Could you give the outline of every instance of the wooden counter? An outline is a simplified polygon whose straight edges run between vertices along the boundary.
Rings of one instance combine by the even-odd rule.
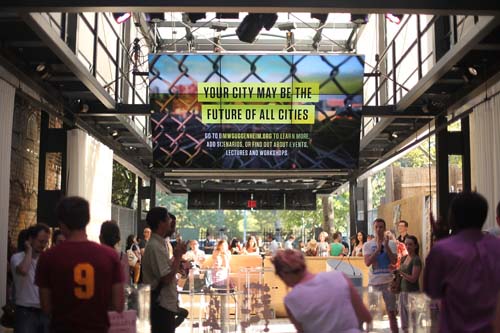
[[[264,283],[267,283],[271,289],[271,305],[274,310],[277,317],[285,317],[287,316],[283,300],[288,292],[288,288],[286,286],[274,272],[274,268],[268,256],[264,260],[264,267],[272,269],[272,271],[264,273]],[[306,264],[309,271],[314,274],[322,272],[329,271],[327,261],[331,259],[338,260],[342,260],[343,262],[347,262],[347,257],[306,257]],[[362,286],[367,288],[368,282],[368,267],[365,265],[363,257],[349,257],[349,261],[352,266],[358,269],[362,272]]]

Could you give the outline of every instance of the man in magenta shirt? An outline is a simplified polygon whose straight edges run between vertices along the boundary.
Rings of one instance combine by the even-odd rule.
[[[57,206],[57,217],[60,223],[61,229],[66,238],[64,242],[41,255],[37,267],[35,281],[40,289],[40,298],[42,310],[51,316],[51,332],[94,333],[107,333],[109,327],[108,310],[124,311],[124,297],[123,276],[118,255],[113,249],[88,240],[85,229],[90,219],[89,204],[85,199],[77,197],[69,197],[63,199]]]
[[[500,239],[488,234],[484,234],[481,230],[487,216],[488,206],[486,199],[478,193],[460,193],[451,203],[449,213],[449,224],[453,231],[452,235],[437,242],[431,250],[426,260],[424,275],[424,292],[432,298],[441,300],[440,316],[439,320],[440,332],[465,333],[490,333],[494,331],[492,325],[497,298],[500,288]]]

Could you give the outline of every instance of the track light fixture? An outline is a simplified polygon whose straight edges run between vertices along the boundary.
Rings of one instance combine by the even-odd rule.
[[[367,24],[368,22],[368,14],[351,14],[351,19],[349,20],[353,23],[360,25]]]
[[[52,76],[49,67],[44,63],[39,63],[35,68],[35,70],[38,74],[42,80],[46,80],[50,78]]]
[[[404,15],[402,14],[397,14],[387,13],[386,15],[386,19],[393,23],[398,24],[400,24],[402,22]]]
[[[236,30],[236,33],[240,41],[248,43],[253,43],[263,27],[269,31],[273,26],[278,18],[277,14],[260,14],[250,13],[245,17]]]
[[[112,14],[114,19],[117,22],[115,23],[121,24],[125,22],[131,18],[132,14],[133,13],[128,12],[126,13],[114,13]]]
[[[278,25],[278,29],[282,31],[290,31],[296,28],[296,26],[294,22],[286,22]]]
[[[221,31],[225,31],[228,27],[228,23],[218,22],[217,21],[212,23],[211,22],[210,29],[212,29],[219,32]]]
[[[311,18],[318,19],[323,26],[326,22],[328,17],[328,12],[327,14],[317,13],[311,13]]]
[[[206,13],[187,13],[187,18],[188,18],[190,23],[196,23],[197,21],[201,19],[205,19],[206,17]]]
[[[163,13],[145,13],[146,21],[150,23],[156,23],[163,22],[165,19],[165,14]]]

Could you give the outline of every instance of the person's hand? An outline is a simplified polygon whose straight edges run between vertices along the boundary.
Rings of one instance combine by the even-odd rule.
[[[24,244],[25,246],[25,252],[31,252],[32,248],[30,241],[26,240]]]
[[[181,242],[177,244],[173,252],[174,257],[179,258],[180,258],[187,252],[187,248],[186,244]]]

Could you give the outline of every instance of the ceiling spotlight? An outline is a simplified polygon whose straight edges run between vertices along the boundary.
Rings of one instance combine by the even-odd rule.
[[[50,78],[51,76],[50,68],[45,64],[43,63],[41,63],[37,65],[35,69],[38,74],[42,80],[46,80]]]
[[[469,66],[471,67],[467,67],[469,68],[467,69],[469,73],[473,76],[477,76],[478,74],[478,72],[476,68],[472,66]]]
[[[471,81],[476,78],[478,74],[478,70],[474,67],[472,66],[468,66],[470,67],[464,68],[462,70],[462,79],[467,83]]]
[[[205,19],[206,17],[206,13],[187,13],[187,18],[188,18],[190,23],[196,23],[197,21],[201,19]]]
[[[112,130],[114,131],[111,131],[110,135],[115,138],[119,135],[118,131],[116,130]]]
[[[349,20],[353,23],[360,25],[367,24],[368,22],[368,14],[351,14],[351,19]]]
[[[239,13],[216,13],[216,18],[219,19],[238,19],[239,17]]]
[[[274,25],[276,22],[278,18],[278,15],[275,13],[271,13],[273,14],[260,14],[261,16],[261,20],[265,29],[269,31]]]
[[[46,69],[46,65],[43,63],[41,63],[36,66],[36,71],[38,72],[42,72]]]
[[[112,14],[114,19],[115,19],[116,23],[121,24],[125,22],[131,18],[132,14],[133,13],[128,12],[126,13],[114,13]]]
[[[325,24],[325,21],[326,23],[328,16],[328,12],[327,14],[315,13],[311,13],[311,18],[317,19],[321,22],[319,23]]]
[[[282,31],[290,31],[296,28],[296,26],[294,22],[286,22],[278,25],[278,29]]]
[[[248,43],[253,43],[258,35],[260,31],[263,27],[263,23],[259,14],[250,13],[245,17],[236,30],[236,33],[240,41]]]
[[[88,112],[90,108],[88,104],[86,103],[80,102],[79,105],[79,112],[82,113],[86,113]]]
[[[393,23],[398,24],[400,24],[404,16],[403,14],[397,14],[387,13],[386,15],[386,19]]]
[[[390,138],[393,139],[397,139],[398,138],[398,134],[396,132],[392,132],[391,134],[390,132]]]
[[[152,23],[156,23],[163,22],[165,19],[165,14],[163,13],[145,13],[146,21]]]
[[[224,31],[228,28],[228,24],[227,23],[217,22],[218,21],[211,23],[210,28],[216,31]]]

